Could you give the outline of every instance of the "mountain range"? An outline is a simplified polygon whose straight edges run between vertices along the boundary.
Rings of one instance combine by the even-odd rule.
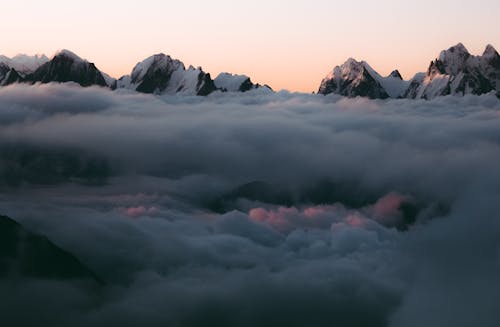
[[[493,92],[500,98],[500,56],[493,46],[488,45],[481,56],[475,56],[470,54],[463,44],[460,43],[446,50],[442,51],[437,59],[431,61],[426,73],[417,73],[410,81],[404,81],[397,69],[388,76],[384,77],[378,73],[367,63],[363,61],[359,62],[352,58],[347,60],[343,65],[335,67],[321,82],[318,93],[326,95],[332,93],[350,97],[360,96],[375,99],[398,98],[421,99],[432,99],[439,96],[472,94],[477,95]]]
[[[195,68],[191,66],[186,68],[182,62],[164,54],[158,54],[151,56],[136,64],[130,75],[125,75],[118,79],[113,78],[101,71],[92,63],[67,50],[60,50],[50,59],[43,55],[32,56],[20,55],[10,58],[0,55],[0,86],[5,86],[17,83],[29,83],[74,82],[84,87],[93,85],[107,87],[113,90],[120,89],[127,89],[144,93],[159,94],[176,94],[205,96],[215,91],[230,92],[244,92],[255,89],[262,89],[266,91],[272,91],[271,87],[264,85],[254,84],[248,76],[222,73],[214,81],[208,73],[204,72],[201,67]]]
[[[131,73],[118,79],[113,78],[101,71],[92,63],[67,50],[58,51],[51,60],[44,55],[29,56],[25,55],[18,55],[12,58],[0,56],[0,87],[17,83],[28,83],[73,82],[85,87],[95,85],[109,88],[113,90],[124,89],[153,94],[173,94],[205,96],[215,91],[228,92],[245,92],[257,89],[272,92],[270,86],[253,83],[248,76],[228,73],[221,73],[214,79],[200,67],[186,66],[181,61],[164,54],[155,54],[136,64]],[[432,99],[439,96],[472,94],[477,95],[493,92],[500,98],[500,56],[493,46],[488,45],[482,55],[478,56],[471,55],[462,43],[441,52],[438,58],[432,60],[426,72],[418,73],[410,80],[404,80],[397,69],[387,76],[380,75],[366,62],[350,58],[343,64],[334,68],[321,82],[318,93],[325,95],[333,93],[348,97],[367,97],[373,99],[402,98],[417,99]]]

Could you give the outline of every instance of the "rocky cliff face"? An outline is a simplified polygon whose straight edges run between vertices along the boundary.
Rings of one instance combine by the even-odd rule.
[[[60,82],[74,82],[79,84],[82,86],[90,86],[94,85],[103,86],[108,86],[102,73],[97,69],[95,65],[79,57],[75,54],[67,50],[63,50],[58,53],[48,62],[42,65],[32,73],[26,76],[25,80],[32,83],[41,82],[41,83]]]
[[[22,82],[25,80],[24,79],[14,68],[10,68],[3,76],[3,78],[0,78],[0,86],[5,86],[16,83]],[[1,71],[0,73],[0,77],[2,75]]]
[[[7,78],[11,69],[9,66],[4,63],[0,62],[0,86],[2,86],[6,85],[5,82],[5,81]]]

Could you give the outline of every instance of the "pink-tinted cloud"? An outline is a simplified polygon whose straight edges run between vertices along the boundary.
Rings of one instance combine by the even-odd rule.
[[[323,229],[341,226],[349,226],[359,228],[368,227],[370,219],[386,226],[393,226],[398,224],[403,218],[403,214],[400,209],[403,204],[411,202],[412,198],[398,193],[392,192],[379,199],[372,205],[359,209],[349,209],[340,204],[317,206],[313,206],[301,208],[291,207],[280,207],[269,209],[258,207],[250,210],[249,215],[252,220],[262,223],[265,223],[282,232],[288,232],[297,228],[319,228]]]
[[[291,229],[293,226],[290,217],[300,215],[300,212],[295,208],[280,207],[276,210],[267,210],[263,208],[255,208],[250,210],[249,215],[252,220],[263,223],[266,223],[277,229],[281,231],[285,231]]]
[[[128,216],[133,218],[137,218],[145,216],[151,216],[156,214],[160,211],[155,207],[151,207],[137,206],[139,207],[120,208],[120,211],[124,214]]]
[[[384,225],[392,225],[396,224],[403,218],[403,214],[400,209],[403,204],[412,202],[413,200],[411,197],[393,192],[381,198],[372,206],[371,210],[371,214],[375,220]]]
[[[360,227],[364,226],[361,214],[356,212],[352,213],[342,205],[330,205],[326,206],[312,206],[299,209],[295,207],[288,208],[284,207],[279,207],[275,209],[255,208],[249,211],[249,215],[252,220],[268,224],[274,228],[282,232],[288,232],[294,229],[301,228],[318,228],[325,229],[330,228],[333,224],[341,222],[354,227]]]

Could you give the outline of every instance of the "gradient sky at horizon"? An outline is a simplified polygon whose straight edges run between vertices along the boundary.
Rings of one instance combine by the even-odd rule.
[[[5,55],[45,53],[49,56],[59,49],[66,48],[95,63],[97,67],[115,77],[128,74],[136,63],[155,53],[163,52],[183,61],[186,65],[201,66],[215,77],[221,71],[250,75],[255,82],[270,84],[274,89],[309,92],[316,91],[322,78],[335,66],[341,64],[350,57],[369,62],[371,66],[384,75],[398,68],[405,79],[411,78],[416,72],[425,71],[430,61],[444,49],[461,42],[474,54],[481,54],[488,43],[500,48],[500,2],[496,0],[482,0],[458,3],[451,0],[429,0],[413,1],[391,0],[359,0],[355,2],[323,0],[254,1],[214,0],[210,1],[196,0],[171,1],[149,0],[124,0],[118,1],[86,0],[60,1],[19,0],[2,3],[2,23],[4,29],[0,46],[0,53]]]

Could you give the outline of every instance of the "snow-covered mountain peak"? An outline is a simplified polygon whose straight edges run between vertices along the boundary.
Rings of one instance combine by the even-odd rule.
[[[31,56],[24,54],[18,54],[11,59],[14,61],[37,61],[41,62],[41,61],[45,62],[49,61],[49,59],[46,55],[42,54],[36,54],[32,56]]]
[[[359,61],[353,58],[348,58],[344,64],[341,67],[345,68],[356,69],[364,67],[366,64],[366,62],[364,61]]]
[[[467,49],[462,43],[458,43],[457,45],[453,46],[446,50],[441,51],[440,57],[439,59],[443,61],[448,57],[454,57],[459,56],[470,55],[469,51]]]
[[[348,76],[348,72],[350,71],[350,66],[353,65],[353,67],[355,62],[356,62],[353,58],[349,58],[345,63],[339,66],[335,66],[325,77],[324,80],[337,80],[341,79],[345,72]]]
[[[414,79],[406,93],[406,97],[431,99],[440,96],[447,95],[484,94],[493,91],[498,92],[500,72],[500,58],[493,46],[489,45],[486,48],[483,56],[472,56],[460,42],[459,44],[446,50],[441,52],[439,58],[431,62],[426,75],[423,79]]]
[[[223,91],[234,92],[240,91],[241,86],[247,81],[249,80],[249,77],[244,75],[239,75],[231,74],[226,72],[222,72],[214,79],[214,83],[217,88],[223,90]]]
[[[186,69],[184,63],[163,53],[159,53],[151,56],[136,64],[132,71],[131,75],[124,76],[117,80],[116,88],[120,89],[123,88],[135,90],[144,93],[163,94],[206,95],[212,92],[216,89],[210,76],[210,74],[206,73],[199,67],[190,66]]]
[[[31,56],[24,54],[19,54],[11,58],[4,56],[0,56],[0,62],[9,67],[14,69],[18,72],[24,75],[34,72],[38,68],[45,63],[49,61],[49,58],[44,55],[38,54]]]
[[[467,61],[471,56],[468,51],[462,43],[460,43],[452,47],[447,50],[445,50],[440,53],[439,60],[443,65],[442,70],[448,74],[455,75],[464,69]]]
[[[317,93],[324,94],[334,93],[350,97],[363,96],[374,98],[398,97],[402,94],[406,87],[405,83],[402,79],[393,77],[383,77],[379,74],[365,61],[358,61],[350,57],[345,63],[340,66],[336,66],[323,80]]]
[[[363,62],[364,61],[359,61],[354,58],[350,57],[351,58],[348,58],[342,66],[358,66],[362,64]]]
[[[340,66],[336,67],[335,68],[332,73],[332,78],[339,78],[347,80],[357,80],[361,79],[365,70],[368,66],[366,62],[362,61],[358,61],[353,58],[349,58],[345,63]]]
[[[259,90],[265,93],[273,92],[272,88],[267,85],[254,84],[248,76],[244,75],[233,74],[225,72],[221,72],[214,80],[214,84],[217,89],[223,92],[245,92],[255,90]]]
[[[180,69],[184,70],[185,68],[183,63],[176,59],[172,59],[169,55],[165,55],[164,53],[160,53],[151,56],[140,62],[136,64],[132,71],[131,78],[133,83],[136,83],[142,80],[148,73],[150,74],[155,71],[166,72],[172,72]]]

